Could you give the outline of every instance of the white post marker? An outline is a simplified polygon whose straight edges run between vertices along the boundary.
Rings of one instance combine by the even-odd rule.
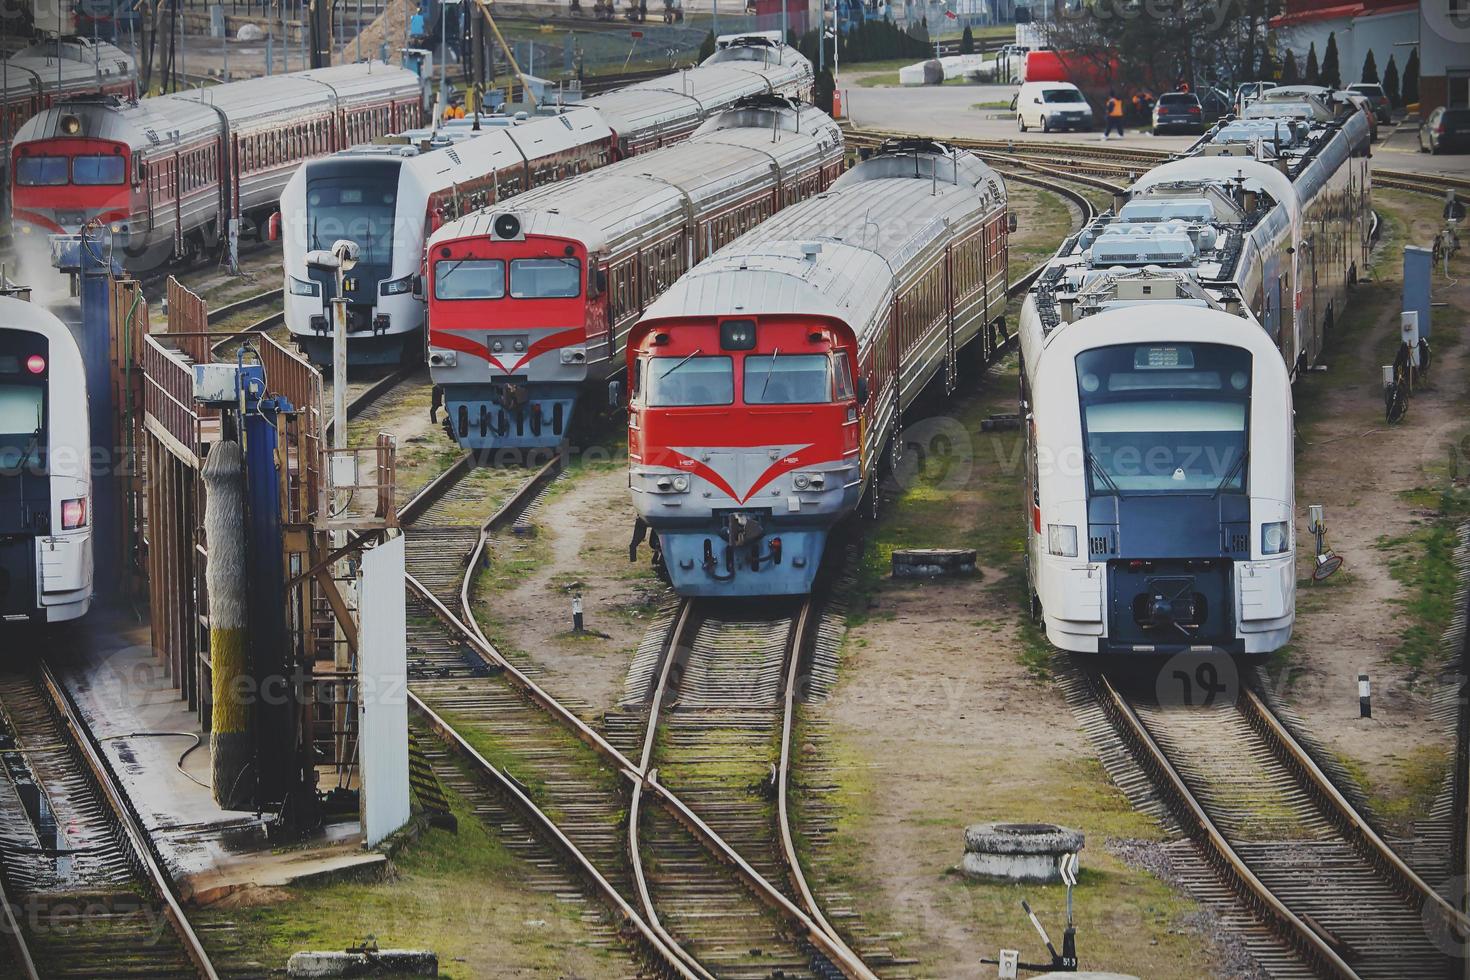
[[[584,630],[583,606],[581,594],[577,593],[572,596],[572,608],[574,632],[581,634]]]
[[[1358,684],[1360,708],[1360,718],[1367,719],[1372,718],[1371,695],[1371,687],[1369,674],[1361,671],[1358,675]]]

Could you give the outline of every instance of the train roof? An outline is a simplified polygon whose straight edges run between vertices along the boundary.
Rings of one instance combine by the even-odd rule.
[[[883,307],[908,265],[946,229],[958,231],[1005,207],[1004,187],[993,171],[970,153],[957,154],[933,143],[892,148],[859,164],[820,195],[786,209],[739,238],[691,270],[645,312],[644,321],[677,317],[722,315],[737,311],[753,313],[793,313],[831,317],[860,329]]]
[[[126,100],[116,96],[82,95],[65,98],[26,122],[16,133],[15,143],[70,135],[61,128],[67,116],[81,117],[85,137],[117,140],[138,147],[174,142],[183,143],[218,129],[222,113],[236,132],[272,128],[284,119],[296,119],[312,110],[329,111],[322,97],[329,92],[337,99],[357,100],[377,94],[400,98],[420,92],[421,84],[416,73],[377,62],[262,77],[138,100]]]
[[[35,44],[0,60],[0,83],[7,101],[27,93],[57,89],[58,85],[63,93],[72,93],[135,79],[135,68],[132,57],[104,41],[93,47],[88,40],[85,47],[63,45],[59,61],[55,46]]]
[[[724,197],[737,198],[773,160],[785,169],[840,152],[841,132],[827,115],[809,107],[800,113],[804,125],[800,133],[767,120],[796,117],[797,111],[788,107],[757,114],[755,125],[738,128],[715,128],[697,135],[686,142],[618,162],[562,182],[537,188],[515,197],[505,206],[482,210],[444,226],[432,238],[429,246],[449,240],[491,236],[495,216],[511,211],[521,218],[523,233],[573,238],[583,242],[592,253],[614,247],[628,234],[647,224],[651,213],[665,213],[672,222],[682,216],[686,198],[697,208],[708,208]],[[734,111],[749,114],[757,110],[747,108]]]
[[[331,173],[339,165],[357,160],[399,162],[407,178],[431,192],[521,164],[526,160],[542,158],[601,139],[609,139],[612,133],[596,113],[563,113],[531,118],[514,127],[492,128],[477,133],[464,132],[425,151],[416,146],[403,144],[366,144],[344,150],[323,158],[307,161],[292,177],[293,182]]]
[[[8,330],[26,330],[44,335],[51,345],[53,360],[58,349],[67,352],[79,362],[81,357],[80,348],[72,331],[61,319],[43,306],[11,296],[0,295],[0,332]]]
[[[1225,343],[1245,348],[1255,355],[1256,369],[1276,373],[1282,386],[1287,383],[1287,369],[1271,337],[1251,318],[1210,305],[1198,304],[1182,309],[1178,302],[1142,301],[1127,299],[1114,299],[1085,319],[1087,329],[1055,332],[1055,343],[1048,343],[1045,357],[1036,367],[1043,371],[1048,364],[1062,365],[1058,370],[1071,371],[1076,353],[1102,346],[1155,341]]]

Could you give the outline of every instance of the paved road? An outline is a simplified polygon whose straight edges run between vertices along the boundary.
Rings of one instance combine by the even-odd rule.
[[[1098,141],[1099,133],[1019,133],[1013,115],[997,108],[974,108],[978,104],[1010,101],[1016,90],[1012,85],[950,85],[939,87],[883,87],[865,88],[852,84],[853,76],[846,76],[843,89],[848,112],[856,125],[936,137],[1011,138],[1019,142],[1030,140]],[[1417,153],[1416,131],[1411,125],[1396,129],[1380,129],[1380,142],[1374,146],[1374,165],[1390,169],[1428,173],[1447,173],[1470,176],[1470,154],[1429,155]],[[1193,142],[1196,136],[1154,136],[1146,131],[1130,130],[1122,140],[1113,139],[1122,145],[1171,150],[1183,149]]]

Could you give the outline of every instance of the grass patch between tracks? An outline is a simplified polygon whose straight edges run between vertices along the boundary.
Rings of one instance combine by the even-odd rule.
[[[258,974],[262,966],[279,976],[290,954],[300,950],[341,950],[374,935],[381,947],[426,948],[438,953],[442,977],[526,976],[533,977],[600,976],[618,968],[606,951],[591,945],[587,928],[579,921],[579,908],[533,886],[534,870],[506,846],[497,829],[488,828],[461,796],[447,791],[458,823],[458,833],[429,829],[399,852],[382,880],[344,880],[251,890],[189,914],[197,927],[233,928],[239,949],[223,950],[224,943],[210,941],[216,964],[231,972]]]

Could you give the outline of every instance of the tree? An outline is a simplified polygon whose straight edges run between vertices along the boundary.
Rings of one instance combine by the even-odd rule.
[[[1321,84],[1333,89],[1341,88],[1341,76],[1339,62],[1339,55],[1334,32],[1330,32],[1321,67]]]
[[[963,55],[973,54],[975,50],[974,39],[970,25],[966,25],[963,31],[959,49],[959,53]]]
[[[1370,49],[1366,54],[1361,73],[1360,81],[1366,83],[1379,83],[1380,79],[1373,51]]]
[[[1296,59],[1294,53],[1288,49],[1285,53],[1282,65],[1281,76],[1281,82],[1285,85],[1297,84],[1300,80]]]
[[[1310,46],[1306,64],[1305,75],[1304,79],[1306,83],[1314,85],[1320,84],[1321,80],[1321,74],[1316,50],[1314,41]]]
[[[1400,78],[1394,55],[1391,54],[1383,75],[1382,85],[1386,96],[1392,105],[1396,108],[1402,105],[1400,89]]]
[[[824,112],[831,114],[833,106],[833,97],[835,93],[835,83],[830,70],[826,68],[816,75],[813,85],[813,105]]]
[[[1215,0],[1170,0],[1166,3],[1135,4],[1130,1],[1122,3],[1065,3],[1054,17],[1035,22],[1043,44],[1067,53],[1075,77],[1126,80],[1125,87],[1169,91],[1180,77],[1194,80],[1253,80],[1267,56],[1270,19],[1281,12],[1282,0],[1233,0],[1225,5]],[[1120,16],[1119,7],[1129,10],[1146,7],[1148,12]]]
[[[1420,101],[1419,88],[1419,56],[1417,48],[1413,48],[1403,73],[1402,88],[1402,98],[1405,105],[1416,104]]]
[[[716,38],[714,32],[710,31],[703,40],[700,47],[698,55],[698,59],[701,63],[713,55],[716,50]]]
[[[1271,49],[1269,45],[1263,45],[1260,62],[1255,78],[1262,80],[1271,80],[1277,78],[1280,67],[1273,58]]]

